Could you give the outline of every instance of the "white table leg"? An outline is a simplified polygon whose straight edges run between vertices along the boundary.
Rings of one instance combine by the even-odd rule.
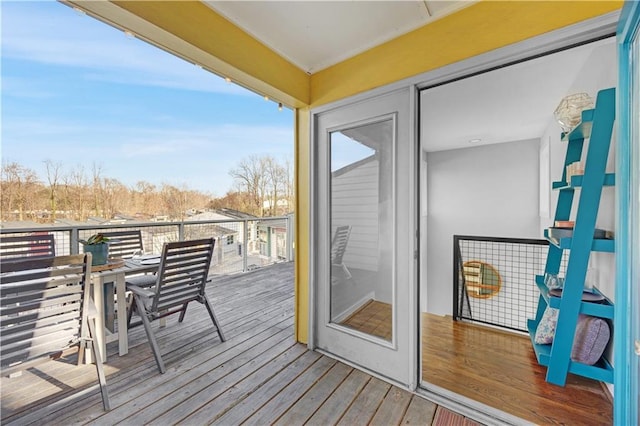
[[[127,322],[126,299],[126,286],[125,273],[117,274],[116,279],[117,314],[119,349],[119,355],[122,356],[128,354],[128,343]]]

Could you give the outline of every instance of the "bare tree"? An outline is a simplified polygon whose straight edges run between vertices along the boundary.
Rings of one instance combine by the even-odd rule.
[[[284,165],[280,163],[271,156],[266,155],[262,157],[252,156],[240,161],[237,167],[228,172],[234,178],[238,192],[243,192],[247,194],[251,202],[246,211],[260,216],[284,214],[293,204],[293,187],[291,173],[291,167],[289,161],[284,161]],[[229,192],[224,198],[230,199]]]
[[[279,207],[282,203],[281,202],[282,196],[286,190],[286,181],[287,177],[285,168],[281,165],[271,156],[264,157],[264,159],[266,176],[269,187],[269,195],[268,206],[270,211],[270,215],[279,215]]]
[[[165,208],[168,215],[173,219],[184,220],[187,208],[186,192],[172,185],[164,184],[162,186],[161,193]]]
[[[92,170],[92,202],[93,204],[92,209],[94,212],[94,216],[100,217],[104,208],[103,201],[102,172],[102,168],[99,164],[93,163]]]
[[[156,186],[146,181],[140,181],[136,183],[134,192],[135,204],[135,213],[139,215],[139,213],[151,216],[159,213],[161,209],[161,201],[158,195]]]
[[[54,222],[56,219],[58,204],[58,193],[60,182],[62,165],[58,162],[59,163],[55,163],[48,159],[44,161],[46,169],[46,174],[49,187],[49,197],[51,214],[50,217],[50,222]]]
[[[103,213],[105,218],[110,219],[114,217],[118,213],[124,212],[128,211],[129,199],[129,192],[128,188],[116,179],[108,178],[103,178],[102,191]]]
[[[230,170],[229,174],[235,179],[236,184],[240,190],[247,192],[251,201],[251,213],[263,216],[263,206],[267,189],[266,166],[266,159],[255,156],[251,156],[242,160],[235,169]]]
[[[87,207],[90,199],[89,184],[83,165],[77,165],[67,176],[67,180],[72,188],[71,203],[73,214],[73,218],[76,220],[83,221],[87,219]]]
[[[25,216],[28,211],[33,212],[35,204],[35,199],[36,189],[39,183],[35,172],[16,163],[12,162],[7,164],[2,165],[0,184],[1,198],[2,219],[7,220],[16,219],[21,221],[25,220]],[[17,217],[14,217],[13,212],[17,209]]]

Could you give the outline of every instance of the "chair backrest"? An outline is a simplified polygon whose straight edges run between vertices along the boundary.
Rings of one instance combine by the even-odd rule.
[[[0,266],[0,350],[1,366],[4,374],[9,369],[18,370],[43,360],[44,357],[63,350],[79,343],[81,336],[88,336],[81,329],[86,322],[89,291],[88,281],[91,271],[91,255],[82,254],[38,259],[22,259],[9,262],[3,262]]]
[[[55,243],[53,234],[31,234],[33,235],[13,236],[4,236],[0,237],[0,260],[4,261],[24,258],[35,259],[55,256]]]
[[[127,230],[125,231],[104,232],[101,234],[110,239],[109,246],[109,258],[115,258],[129,259],[137,252],[143,253],[143,247],[141,234],[141,230]]]
[[[169,311],[173,308],[195,300],[201,301],[204,294],[206,283],[215,243],[215,238],[166,243],[164,245],[159,270],[157,275],[156,294],[151,308],[152,312]]]
[[[348,242],[350,236],[351,228],[350,224],[337,227],[332,239],[331,250],[331,263],[339,265],[343,263],[343,258]]]

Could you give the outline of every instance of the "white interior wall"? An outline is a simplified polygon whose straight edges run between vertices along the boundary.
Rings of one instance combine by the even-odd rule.
[[[595,99],[599,90],[617,86],[617,61],[615,40],[611,39],[608,43],[593,50],[575,80],[567,91],[567,95],[575,93],[586,92]],[[561,129],[555,121],[551,120],[541,139],[541,169],[549,168],[550,181],[561,181],[566,151],[566,143],[560,141]],[[590,266],[597,272],[598,288],[606,295],[613,300],[615,291],[615,256],[610,253],[591,252]],[[596,227],[613,231],[615,227],[615,210],[614,187],[603,188]],[[544,229],[552,225],[559,192],[550,190],[550,186],[540,186],[541,198],[547,197],[550,207],[548,211],[541,211],[539,235],[542,235]],[[611,173],[615,171],[615,132],[608,159],[607,172]],[[574,197],[574,205],[572,209],[572,214],[574,218],[580,193],[578,191]],[[549,153],[548,159],[542,153],[547,145]],[[585,154],[588,146],[587,140],[582,153]],[[543,162],[549,161],[548,165]]]
[[[427,153],[427,182],[420,183],[427,188],[427,215],[426,220],[428,232],[427,245],[426,280],[427,286],[422,279],[423,311],[443,315],[452,313],[453,275],[453,235],[467,235],[522,238],[539,238],[538,198],[539,172],[539,139],[530,140]]]

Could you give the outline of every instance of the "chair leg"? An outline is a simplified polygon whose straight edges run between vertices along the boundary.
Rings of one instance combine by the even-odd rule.
[[[127,312],[127,329],[129,329],[134,309],[136,309],[136,306],[133,300],[132,300],[131,301],[129,308]],[[133,295],[131,295],[131,298],[133,299]]]
[[[185,316],[188,305],[188,303],[186,303],[183,305],[183,309],[181,311],[179,318],[179,322],[183,322],[183,320]]]
[[[144,326],[147,337],[155,358],[159,372],[162,374],[165,372],[165,368],[155,336],[152,331],[150,322],[148,316],[146,315],[146,311],[142,302],[138,297],[134,295],[134,301],[136,305],[136,308],[142,319],[142,322]]]
[[[94,336],[96,336],[95,319],[90,317],[87,322],[88,322],[89,333],[91,339],[90,343],[94,358],[101,392],[104,410],[109,411],[110,409],[110,403],[102,361],[101,355],[94,340]]]
[[[351,279],[352,276],[349,270],[343,262],[342,267],[343,271],[345,275],[346,279]]]
[[[223,343],[226,339],[223,332],[221,327],[216,317],[211,303],[206,295],[203,295],[204,303],[215,326],[216,326],[220,339]]]
[[[77,361],[77,365],[80,366],[84,360],[85,358],[85,346],[86,342],[85,341],[81,341],[78,348]]]

